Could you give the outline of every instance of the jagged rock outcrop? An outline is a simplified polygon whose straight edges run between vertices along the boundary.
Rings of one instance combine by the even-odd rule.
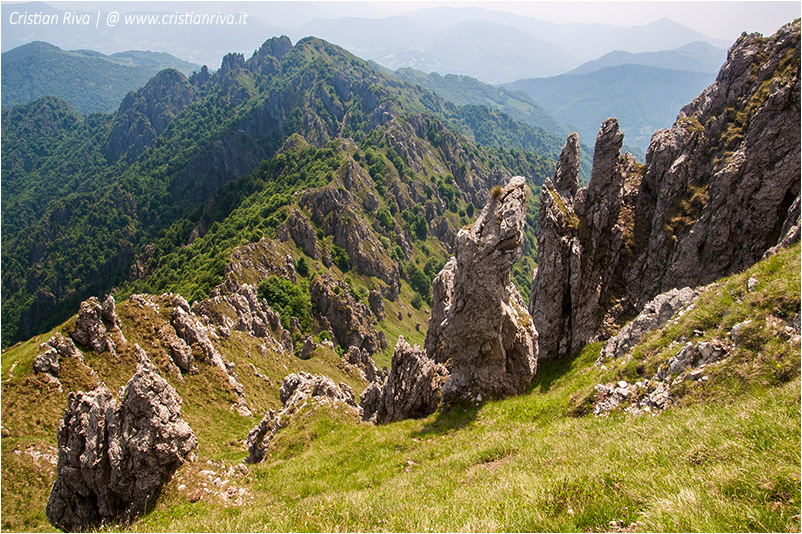
[[[383,320],[385,316],[384,301],[383,295],[380,290],[376,289],[372,289],[368,295],[368,303],[371,310],[376,317],[379,321]]]
[[[146,512],[155,502],[161,487],[198,443],[190,427],[181,417],[181,400],[176,391],[159,375],[150,363],[139,364],[135,374],[121,391],[120,401],[115,400],[107,388],[102,386],[88,393],[69,393],[68,407],[58,429],[59,452],[56,479],[46,507],[47,517],[55,527],[69,531],[93,528],[106,521],[129,521]]]
[[[315,312],[327,320],[338,343],[343,347],[355,346],[360,349],[365,349],[370,355],[382,348],[378,335],[372,323],[372,314],[368,306],[356,300],[350,293],[346,285],[338,282],[328,275],[317,275],[310,284],[310,297]]]
[[[281,337],[282,329],[279,315],[271,309],[265,300],[259,298],[256,287],[249,284],[242,284],[234,293],[224,294],[216,287],[211,297],[192,306],[192,313],[207,318],[215,327],[218,333],[226,337],[230,336],[232,330],[245,332],[255,337],[272,339]]]
[[[249,463],[257,463],[263,459],[269,442],[281,428],[287,425],[293,416],[313,401],[316,405],[337,404],[341,405],[352,411],[355,416],[362,416],[362,410],[357,404],[354,392],[347,384],[341,383],[337,385],[329,377],[302,372],[285,376],[279,391],[279,396],[284,408],[276,414],[273,410],[268,411],[261,421],[249,433],[246,440],[249,455],[244,462]]]
[[[520,255],[525,218],[527,190],[524,177],[514,177],[507,186],[496,191],[472,227],[463,229],[458,233],[454,260],[448,262],[434,284],[435,300],[426,343],[428,356],[437,362],[450,362],[450,376],[443,389],[443,404],[447,405],[464,400],[474,401],[489,397],[497,397],[520,393],[528,386],[536,370],[537,356],[537,336],[525,303],[511,280],[510,271],[514,262]],[[447,285],[453,276],[453,287],[449,290]]]
[[[333,243],[345,250],[355,270],[363,274],[376,277],[387,283],[387,297],[394,301],[400,290],[400,275],[397,263],[390,256],[390,251],[385,248],[361,214],[362,207],[356,192],[361,191],[371,192],[375,190],[370,175],[360,166],[352,160],[347,160],[342,177],[343,187],[338,187],[334,183],[322,188],[305,191],[299,204],[310,212],[313,221],[332,237]],[[292,226],[288,226],[292,233]]]
[[[446,318],[450,315],[453,302],[454,278],[457,266],[456,257],[451,257],[432,282],[432,307],[428,330],[424,345],[427,355],[438,363],[447,364],[448,355],[445,349],[445,341],[443,334]]]
[[[203,322],[199,316],[188,310],[189,306],[180,295],[176,295],[173,300],[173,308],[171,324],[175,330],[177,336],[191,347],[195,345],[203,355],[207,363],[218,368],[225,373],[229,384],[237,399],[235,407],[238,413],[244,416],[252,415],[244,395],[244,389],[233,370],[233,364],[227,361],[214,345],[211,338],[214,334]],[[192,370],[191,359],[189,364]]]
[[[96,352],[101,353],[107,350],[116,355],[116,345],[109,334],[112,330],[117,332],[121,337],[122,342],[126,341],[120,329],[120,321],[116,314],[113,297],[109,296],[102,306],[96,297],[92,297],[82,302],[75,324],[75,328],[71,334],[72,339],[81,344],[89,347]],[[104,322],[104,318],[109,324],[109,329]]]
[[[303,360],[307,360],[311,357],[313,352],[317,349],[317,345],[314,341],[311,336],[307,336],[305,339],[298,357]]]
[[[362,396],[363,419],[381,424],[408,418],[417,418],[424,417],[434,412],[440,405],[442,387],[448,377],[448,373],[445,367],[432,361],[417,345],[413,348],[406,341],[403,336],[399,336],[392,358],[391,369],[378,399],[376,392],[378,384],[373,382]]]
[[[358,367],[361,371],[365,379],[369,382],[375,381],[377,377],[377,369],[373,360],[367,350],[358,348],[354,346],[350,346],[345,356],[347,362]]]
[[[34,371],[38,373],[45,373],[57,377],[60,372],[60,365],[59,358],[75,358],[83,363],[83,354],[77,348],[71,339],[66,338],[59,333],[55,333],[49,340],[41,344],[39,348],[40,352],[35,358],[33,364]]]
[[[799,21],[782,27],[774,36],[744,35],[734,44],[715,82],[681,111],[672,129],[655,132],[643,166],[620,152],[623,137],[614,118],[604,122],[597,137],[591,181],[586,188],[575,190],[576,139],[569,137],[553,180],[543,184],[538,227],[539,264],[533,284],[529,309],[539,335],[539,352],[542,359],[572,353],[588,342],[609,336],[627,319],[633,317],[654,297],[673,288],[701,286],[757,262],[769,248],[795,238],[799,217],[800,134]]]
[[[290,236],[305,254],[316,260],[319,258],[318,244],[315,230],[304,215],[296,208],[292,212],[286,222],[286,226]]]
[[[259,242],[246,244],[233,249],[225,269],[225,280],[212,291],[211,296],[220,296],[237,293],[244,284],[257,286],[259,282],[273,275],[285,278],[293,283],[297,283],[297,277],[292,259],[280,253],[276,241],[263,237]]]
[[[641,341],[646,334],[660,327],[682,310],[686,310],[690,305],[696,302],[700,292],[687,287],[680,289],[673,289],[656,297],[645,306],[639,315],[606,342],[601,351],[597,364],[605,360],[622,356]]]
[[[181,73],[174,69],[165,69],[159,73],[142,88],[136,91],[131,91],[123,100],[115,116],[103,154],[111,161],[115,161],[121,157],[125,156],[134,161],[166,128],[170,121],[183,109],[191,103],[194,93],[193,87]]]

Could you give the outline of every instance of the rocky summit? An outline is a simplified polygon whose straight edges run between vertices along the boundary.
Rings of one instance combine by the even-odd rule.
[[[504,396],[520,393],[528,386],[536,370],[537,358],[537,335],[525,303],[510,279],[511,266],[520,254],[526,208],[527,188],[523,177],[513,177],[505,188],[499,187],[493,190],[490,201],[471,227],[461,229],[457,236],[454,260],[450,261],[438,277],[435,292],[446,297],[433,311],[426,342],[429,357],[436,361],[445,363],[450,370],[450,376],[443,389],[443,403],[447,405],[464,400],[479,401],[483,398]]]
[[[701,286],[757,262],[770,247],[799,238],[800,114],[800,21],[783,26],[774,36],[744,35],[732,46],[715,82],[681,110],[672,128],[655,132],[642,166],[630,154],[621,154],[623,135],[615,118],[603,122],[597,137],[589,186],[576,190],[578,155],[576,135],[569,136],[553,178],[543,185],[537,231],[539,263],[532,287],[529,309],[539,335],[539,357],[546,358],[574,353],[587,342],[607,337],[660,293],[676,288]]]

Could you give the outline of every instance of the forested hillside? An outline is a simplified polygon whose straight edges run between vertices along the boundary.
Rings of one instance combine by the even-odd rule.
[[[318,187],[330,181],[336,166],[317,174],[286,167],[293,156],[277,153],[293,133],[318,150],[339,139],[351,140],[357,150],[352,158],[369,170],[384,203],[404,190],[415,200],[406,207],[395,200],[386,205],[393,222],[383,219],[395,236],[438,234],[445,244],[468,212],[486,198],[488,187],[511,173],[526,175],[534,186],[549,175],[555,153],[540,131],[514,121],[497,110],[455,106],[414,85],[387,76],[336,46],[309,37],[292,46],[287,38],[273,38],[249,59],[231,53],[213,75],[204,68],[187,79],[176,70],[165,70],[123,100],[116,114],[80,116],[61,100],[47,98],[3,112],[3,226],[3,344],[8,344],[67,317],[85,297],[128,285],[151,274],[131,265],[157,265],[162,256],[174,258],[186,247],[193,228],[199,236],[219,228],[223,218],[264,185],[274,192],[259,209],[261,224],[247,235],[232,230],[228,240],[216,240],[208,257],[223,258],[229,249],[263,233],[270,235],[288,213],[280,208],[292,202],[292,194],[305,185]],[[219,260],[197,292],[187,297],[201,297],[221,279]],[[275,180],[278,175],[303,175],[305,182]],[[303,157],[330,161],[331,155],[326,152]],[[156,278],[147,287],[164,287],[163,278]],[[519,275],[522,286],[532,265]],[[392,224],[408,229],[406,233],[392,231]],[[386,245],[388,257],[399,242]],[[415,223],[422,229],[417,234],[408,230]],[[413,250],[402,246],[405,261]],[[437,222],[445,210],[454,215]],[[534,239],[526,254],[534,254]],[[417,206],[414,215],[402,213]]]
[[[169,54],[144,51],[119,52],[108,55],[89,50],[64,50],[45,42],[35,41],[3,53],[2,106],[6,108],[28,103],[44,96],[54,96],[66,100],[78,112],[84,114],[95,112],[113,113],[126,93],[140,88],[159,71],[166,68],[175,68],[188,76],[201,66],[184,61]]]

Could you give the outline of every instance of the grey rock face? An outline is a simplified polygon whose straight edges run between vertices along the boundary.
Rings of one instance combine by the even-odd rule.
[[[307,255],[316,260],[319,258],[319,254],[316,234],[315,230],[304,215],[296,208],[292,212],[287,220],[287,228],[291,237],[296,243]]]
[[[359,367],[363,375],[368,382],[373,382],[377,376],[377,369],[373,360],[368,352],[364,349],[359,349],[354,346],[350,346],[345,356],[346,361],[351,364]]]
[[[447,364],[447,354],[445,350],[445,340],[443,336],[443,331],[446,326],[445,321],[450,314],[453,301],[454,279],[457,265],[456,258],[451,257],[432,282],[432,309],[424,345],[427,355],[438,363]]]
[[[305,360],[311,358],[312,353],[317,349],[317,345],[314,341],[311,336],[307,336],[304,342],[300,353],[298,356],[300,359]]]
[[[537,335],[524,302],[511,280],[510,271],[513,263],[520,256],[526,207],[526,187],[524,178],[515,176],[505,188],[486,206],[473,226],[458,233],[454,261],[447,264],[435,284],[435,292],[442,297],[433,308],[429,335],[426,343],[428,356],[437,362],[451,361],[450,376],[443,389],[443,405],[466,400],[475,401],[489,396],[497,397],[521,393],[529,384],[536,370],[537,356]],[[453,270],[453,288],[449,291],[446,286]],[[448,305],[449,292],[453,301]]]
[[[40,352],[35,358],[33,364],[34,371],[38,373],[45,373],[57,377],[60,372],[60,365],[59,358],[75,358],[83,363],[83,355],[77,348],[71,339],[66,338],[59,333],[55,333],[47,342],[41,344],[39,348]]]
[[[380,405],[382,396],[382,385],[377,382],[371,382],[367,388],[363,392],[360,398],[360,405],[363,411],[363,421],[369,421],[376,422],[376,414]]]
[[[259,299],[257,290],[254,285],[245,283],[238,286],[234,292],[224,293],[223,284],[217,287],[210,298],[195,304],[192,309],[192,313],[205,318],[216,328],[219,333],[227,337],[234,330],[248,333],[254,337],[263,338],[281,337],[281,328],[279,315],[273,311],[264,299]]]
[[[646,305],[639,315],[629,323],[617,334],[609,339],[602,348],[597,364],[606,359],[616,358],[623,355],[640,342],[646,334],[662,326],[678,312],[694,303],[698,297],[698,292],[688,287],[680,289],[673,289],[656,297]]]
[[[378,423],[387,423],[403,419],[424,417],[432,413],[438,408],[441,398],[441,389],[448,375],[447,370],[427,357],[419,347],[411,347],[400,335],[392,358],[391,368],[377,404],[375,400],[376,392],[365,393],[362,398],[368,400],[363,406],[363,419],[372,420]],[[374,413],[368,413],[368,408],[373,409],[376,404]]]
[[[129,521],[144,513],[153,505],[161,487],[197,444],[197,440],[188,424],[181,417],[180,408],[181,400],[175,390],[148,364],[141,364],[121,393],[121,401],[116,401],[109,390],[102,386],[89,393],[70,393],[66,412],[58,430],[59,454],[56,479],[46,507],[47,518],[56,528],[72,531],[95,527],[105,521]]]
[[[87,300],[82,302],[76,322],[75,329],[71,335],[74,340],[80,344],[88,346],[96,352],[101,353],[107,349],[106,330],[102,317],[102,307],[96,297],[91,297]]]
[[[119,318],[116,313],[116,305],[114,297],[109,294],[102,304],[101,313],[102,319],[106,321],[118,329],[122,328],[121,327],[121,322]]]
[[[268,444],[280,429],[288,424],[293,416],[310,403],[325,404],[338,404],[343,405],[357,416],[362,417],[362,409],[357,405],[354,392],[347,384],[341,383],[337,385],[329,377],[302,372],[285,376],[279,391],[279,396],[284,408],[277,414],[270,410],[256,426],[250,431],[246,440],[249,452],[246,463],[257,463],[264,458]]]
[[[55,348],[45,345],[46,349],[35,357],[33,364],[33,368],[36,373],[45,373],[57,377],[60,372],[59,355]]]
[[[371,310],[376,317],[379,321],[383,320],[385,316],[383,297],[382,292],[376,289],[374,289],[369,292],[368,299],[368,303]]]
[[[325,318],[329,323],[338,343],[344,348],[352,346],[363,349],[372,354],[381,348],[378,335],[371,321],[372,313],[368,307],[354,298],[345,285],[337,282],[328,275],[317,275],[310,284],[310,295],[312,304],[316,313]]]
[[[800,91],[798,65],[800,24],[794,23],[785,26],[769,39],[755,34],[741,37],[732,48],[715,82],[681,111],[672,129],[655,132],[643,167],[629,155],[621,155],[622,135],[614,118],[604,122],[597,138],[591,181],[587,187],[573,192],[571,171],[575,144],[571,138],[565,146],[554,180],[544,183],[538,224],[539,264],[531,292],[530,311],[540,338],[539,354],[543,359],[575,352],[587,342],[605,338],[657,295],[673,288],[701,286],[753,264],[778,243],[787,243],[798,237],[800,174]],[[727,108],[749,111],[747,118],[719,112]]]

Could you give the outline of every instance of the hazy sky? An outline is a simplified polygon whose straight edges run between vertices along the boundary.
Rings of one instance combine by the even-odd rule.
[[[666,17],[712,37],[732,41],[743,31],[771,34],[784,24],[802,15],[802,4],[798,1],[709,1],[705,2],[683,1],[569,1],[555,2],[510,1],[490,2],[476,2],[386,1],[370,2],[377,8],[389,14],[396,14],[413,9],[443,5],[458,7],[469,5],[495,10],[506,11],[559,23],[576,22],[591,23],[595,22],[621,26],[627,26],[644,24]]]
[[[772,34],[783,24],[802,16],[802,4],[798,1],[617,1],[493,1],[457,2],[422,0],[375,0],[367,2],[313,1],[296,0],[292,2],[255,0],[232,2],[184,2],[197,10],[220,9],[223,4],[231,8],[247,6],[249,12],[273,26],[297,26],[313,18],[333,18],[344,16],[379,17],[398,14],[424,8],[440,6],[473,6],[492,10],[505,11],[559,23],[576,22],[591,23],[595,22],[621,26],[645,24],[666,17],[703,33],[709,37],[732,41],[743,31]],[[120,5],[132,6],[137,4],[155,6],[159,2],[124,2]],[[53,5],[80,5],[86,2],[61,2],[44,0]],[[167,3],[173,6],[178,2],[171,0]]]

